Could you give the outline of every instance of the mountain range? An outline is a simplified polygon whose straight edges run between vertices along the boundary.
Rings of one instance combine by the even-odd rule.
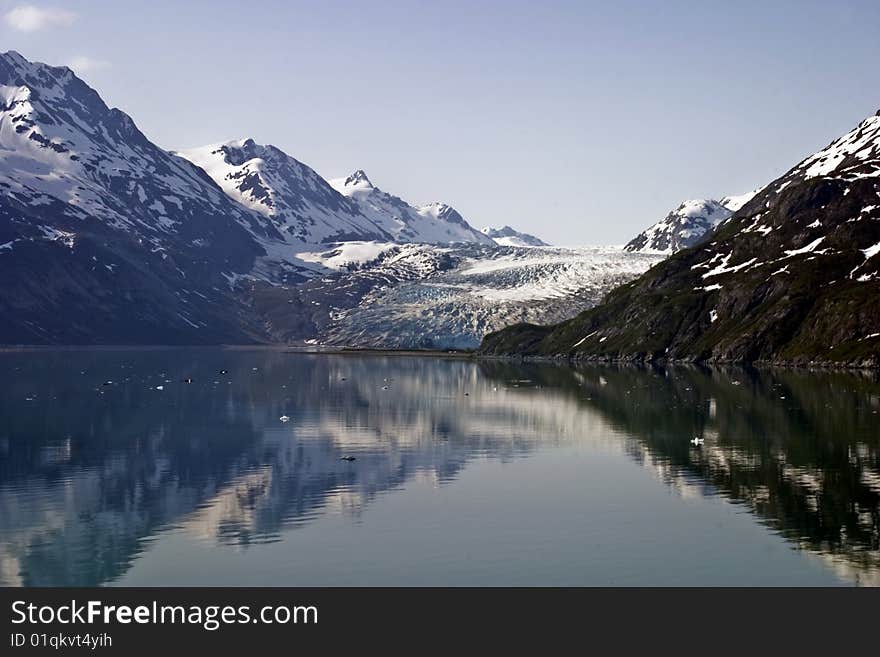
[[[373,244],[356,259],[360,268],[369,263],[362,256],[408,242],[449,247],[458,244],[499,246],[492,238],[473,228],[453,207],[440,202],[417,207],[374,186],[363,171],[332,182],[276,147],[244,139],[171,153],[153,144],[126,113],[106,105],[98,94],[68,69],[30,61],[13,51],[0,54],[0,270],[4,283],[0,301],[0,343],[202,343],[271,341],[267,320],[254,312],[253,291],[268,286],[297,285],[334,272],[319,254],[332,247],[352,251],[352,243]]]
[[[481,353],[596,359],[817,363],[877,365],[880,346],[880,192],[880,115],[872,117],[759,190],[742,196],[685,202],[622,249],[562,249],[508,227],[476,230],[451,206],[438,202],[418,207],[375,186],[362,170],[331,181],[276,147],[245,138],[172,153],[153,144],[126,113],[110,107],[69,69],[32,62],[14,52],[0,54],[0,277],[0,344],[192,344],[293,342],[382,347],[471,348],[484,336]]]
[[[492,240],[470,226],[466,220],[453,208],[445,203],[436,202],[416,208],[401,199],[374,186],[363,170],[357,170],[348,177],[329,180],[329,184],[343,196],[355,202],[364,216],[384,229],[390,241],[401,243],[424,243],[437,244],[470,243],[493,244]]]
[[[751,362],[847,365],[876,367],[880,362],[880,121],[880,111],[822,149],[808,157],[753,196],[703,240],[676,253],[631,282],[616,288],[596,307],[554,326],[518,325],[486,336],[480,350],[485,355],[515,354],[601,360]]]

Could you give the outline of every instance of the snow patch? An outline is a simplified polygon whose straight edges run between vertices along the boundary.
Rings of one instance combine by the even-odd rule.
[[[828,175],[836,170],[846,159],[854,159],[862,162],[880,156],[880,116],[873,116],[865,120],[856,128],[833,142],[828,146],[805,160],[799,167],[805,179]],[[865,177],[872,174],[860,174],[856,177]]]
[[[825,237],[826,236],[822,236],[810,243],[800,249],[788,250],[785,251],[786,257],[790,257],[807,253],[814,251],[818,245],[824,241]]]
[[[297,258],[305,262],[316,263],[337,271],[349,269],[354,266],[360,266],[374,261],[384,254],[399,247],[394,243],[367,241],[354,241],[342,243],[329,250],[317,252],[300,252],[296,254]]]
[[[586,340],[595,335],[598,331],[593,331],[574,344],[572,348],[575,348],[579,346],[585,342]]]
[[[757,258],[753,258],[739,265],[727,266],[727,264],[732,255],[732,252],[724,256],[720,264],[708,272],[701,275],[704,279],[728,273],[734,273],[746,268],[756,262]]]

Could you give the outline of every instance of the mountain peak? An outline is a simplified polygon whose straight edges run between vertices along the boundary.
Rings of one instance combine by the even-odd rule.
[[[430,216],[437,220],[445,222],[458,224],[470,228],[460,213],[451,206],[445,203],[435,201],[418,208],[418,212],[424,216]]]
[[[27,63],[28,61],[18,51],[14,50],[8,50],[0,55],[1,58],[17,61],[23,63]]]
[[[550,245],[534,235],[515,230],[510,225],[505,225],[500,228],[489,226],[484,227],[480,232],[491,239],[496,243],[502,246],[515,246],[524,247],[547,246]]]
[[[516,232],[510,225],[505,225],[499,228],[492,226],[486,226],[480,231],[484,234],[491,236],[510,236],[516,234]]]
[[[418,207],[411,205],[402,199],[374,186],[361,168],[345,178],[337,178],[329,181],[330,185],[342,195],[355,201],[365,216],[393,236],[395,241],[440,244],[467,242],[487,244],[492,242],[470,226],[456,210],[444,203],[436,202]]]
[[[179,154],[206,172],[231,199],[267,218],[270,238],[288,243],[318,244],[327,241],[388,239],[389,235],[363,216],[353,202],[343,196],[314,170],[271,144],[261,144],[248,137],[183,151]]]
[[[26,58],[17,51],[13,50],[0,53],[0,61],[1,61],[18,70],[35,68],[41,64],[36,62],[32,62]]]
[[[629,251],[640,251],[674,253],[695,244],[722,222],[734,214],[731,209],[713,199],[690,199],[682,202],[663,219],[641,233],[623,247]]]
[[[346,187],[353,186],[359,186],[372,188],[373,186],[366,174],[362,169],[358,169],[346,178],[344,184]]]
[[[68,66],[54,66],[40,62],[29,60],[17,51],[10,50],[0,54],[0,72],[6,71],[4,76],[8,83],[18,84],[32,84],[36,83],[41,86],[51,86],[52,82],[64,84],[76,75]]]
[[[806,179],[829,176],[834,174],[848,178],[860,175],[872,176],[880,156],[880,115],[866,117],[856,128],[832,142],[826,147],[804,160],[788,174],[791,180],[798,178]]]
[[[247,137],[218,144],[213,148],[223,153],[227,162],[232,165],[239,166],[250,160],[257,158],[262,158],[266,149],[263,145],[257,143],[253,138]]]

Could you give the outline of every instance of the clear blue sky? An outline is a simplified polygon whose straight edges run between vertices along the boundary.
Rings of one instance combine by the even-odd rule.
[[[244,136],[277,145],[330,178],[363,167],[374,183],[415,203],[443,200],[455,206],[476,226],[508,223],[557,243],[621,243],[665,214],[682,199],[740,193],[770,180],[880,107],[880,2],[745,1],[489,2],[448,0],[443,2],[205,0],[132,2],[104,0],[28,3],[0,0],[2,50],[16,49],[29,58],[54,63],[72,63],[109,103],[129,112],[144,132],[162,146],[174,150]],[[26,3],[51,12],[5,20],[7,12]]]

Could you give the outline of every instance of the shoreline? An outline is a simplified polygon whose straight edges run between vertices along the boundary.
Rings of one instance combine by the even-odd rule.
[[[224,344],[164,345],[160,344],[150,345],[108,344],[94,345],[88,344],[82,345],[60,344],[58,345],[0,345],[0,353],[29,352],[69,351],[156,351],[186,349],[191,350],[258,351],[277,351],[294,354],[364,355],[407,356],[424,356],[454,358],[473,358],[476,352],[465,350],[453,350],[365,348],[330,347],[322,348],[313,344],[302,348],[295,345],[283,344]]]
[[[319,350],[290,350],[285,353],[323,355],[356,356],[408,357],[426,357],[469,360],[474,360],[478,359],[476,352],[463,350],[442,350],[398,349],[366,348],[361,349],[355,348],[328,348]]]
[[[817,371],[840,371],[880,373],[880,363],[871,365],[844,362],[838,363],[823,361],[811,361],[803,363],[790,361],[744,361],[722,360],[670,359],[659,359],[655,360],[621,357],[614,358],[590,357],[523,355],[517,354],[495,355],[479,354],[475,352],[472,357],[476,360],[491,360],[513,362],[526,362],[568,364],[573,366],[580,365],[624,365],[644,367],[688,366],[695,367],[737,367],[745,369],[779,369]]]
[[[512,354],[496,355],[482,354],[470,350],[365,348],[305,346],[301,348],[295,345],[282,344],[150,345],[0,345],[0,354],[7,353],[82,351],[110,352],[115,351],[156,351],[186,349],[191,350],[259,351],[277,351],[290,354],[347,356],[398,357],[423,357],[479,361],[495,361],[556,364],[573,366],[582,365],[624,365],[644,367],[688,366],[697,367],[736,367],[746,369],[780,369],[814,371],[840,371],[880,373],[880,364],[838,363],[823,361],[806,362],[774,361],[732,361],[677,359],[665,359],[651,360],[622,357],[616,358],[603,358],[595,357],[581,358],[562,355],[548,356]]]

